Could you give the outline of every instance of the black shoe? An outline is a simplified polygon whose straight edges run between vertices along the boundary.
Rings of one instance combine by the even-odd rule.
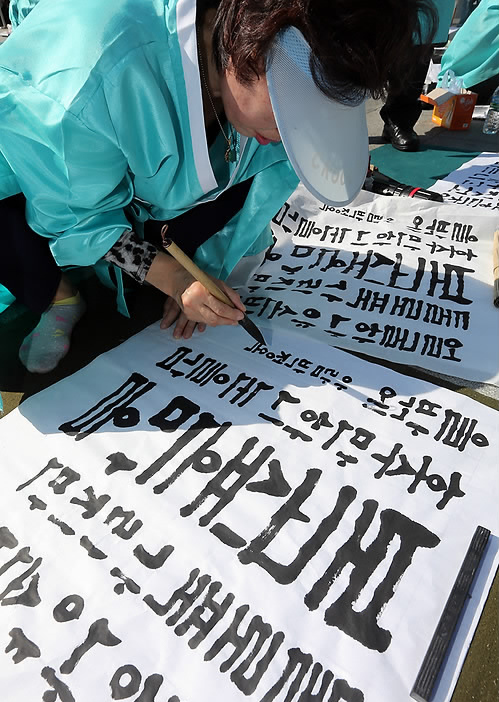
[[[390,142],[394,148],[403,151],[413,152],[419,150],[419,137],[413,129],[401,127],[395,124],[390,120],[386,120],[382,135],[382,137],[385,141]]]

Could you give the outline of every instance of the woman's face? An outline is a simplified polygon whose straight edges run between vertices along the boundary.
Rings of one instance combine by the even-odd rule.
[[[224,108],[225,114],[228,120],[241,135],[256,138],[259,143],[263,145],[273,142],[280,142],[280,136],[275,120],[271,104],[265,75],[247,85],[239,83],[229,66],[220,79],[219,89]]]

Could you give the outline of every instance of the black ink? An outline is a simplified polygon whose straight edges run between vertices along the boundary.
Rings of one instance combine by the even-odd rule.
[[[280,461],[276,459],[271,459],[269,462],[269,478],[259,481],[254,481],[246,485],[246,491],[255,492],[277,497],[283,497],[289,494],[291,487],[284,477],[281,467]]]
[[[145,549],[141,543],[134,549],[133,553],[140,563],[150,569],[157,569],[163,566],[164,563],[174,550],[174,547],[170,545],[164,545],[156,555],[149,554]]]
[[[210,530],[219,540],[226,545],[232,548],[243,548],[246,544],[246,540],[237,534],[231,529],[225,525],[221,523],[216,523]]]
[[[59,604],[54,607],[53,614],[54,619],[59,623],[73,621],[79,619],[84,609],[84,600],[79,594],[72,594],[63,598]]]
[[[50,522],[57,526],[65,536],[74,536],[75,534],[74,529],[64,522],[53,515],[49,515],[48,520]]]
[[[109,524],[115,519],[122,518],[122,523],[112,529],[112,533],[117,535],[124,540],[128,540],[133,537],[138,530],[142,527],[143,523],[140,519],[136,519],[127,530],[125,527],[135,515],[134,510],[126,511],[120,506],[116,506],[109,514],[104,523]]]
[[[309,680],[306,688],[300,695],[297,702],[323,702],[328,689],[334,677],[333,673],[329,669],[324,670],[322,665],[316,661],[313,666]],[[315,693],[313,691],[321,674],[322,674],[319,690]]]
[[[471,440],[472,443],[479,447],[485,447],[489,445],[489,441],[483,434],[479,433],[473,434],[475,428],[478,420],[465,417],[460,413],[447,409],[445,412],[445,419],[442,423],[434,438],[437,442],[441,440],[443,444],[456,448],[461,452],[465,450],[467,443]]]
[[[203,358],[204,354],[200,353],[193,359],[187,359],[188,355],[193,352],[190,347],[179,346],[172,355],[157,363],[156,366],[162,369],[170,372],[173,377],[184,376],[185,374],[181,371],[173,370],[174,366],[181,361],[182,361],[191,366],[195,365],[199,360]]]
[[[347,587],[342,594],[325,612],[325,620],[328,625],[337,627],[369,649],[384,652],[389,646],[392,638],[390,632],[378,626],[377,619],[394,594],[395,587],[411,563],[417,548],[435,548],[440,541],[438,537],[423,526],[394,510],[383,510],[380,514],[380,530],[377,536],[365,550],[361,549],[360,543],[372,522],[378,508],[378,503],[373,500],[365,500],[362,512],[356,521],[354,533],[337,551],[330,565],[305,597],[305,603],[310,610],[317,609],[332,585],[348,563],[353,563],[354,567]],[[388,547],[395,535],[400,536],[400,546],[392,561],[382,582],[377,586],[371,601],[362,612],[354,611],[353,606],[378,565],[386,558]]]
[[[48,486],[52,488],[55,494],[64,494],[69,486],[75,482],[79,481],[81,476],[76,471],[66,466],[60,471],[59,475],[48,483]]]
[[[460,480],[462,476],[459,472],[453,472],[450,479],[449,484],[441,500],[437,503],[436,507],[440,510],[444,508],[448,503],[452,497],[464,497],[465,495],[464,491],[461,490],[460,485]]]
[[[42,558],[33,559],[29,554],[29,548],[20,550],[26,552],[26,557],[30,560],[25,560],[16,557],[0,570],[0,574],[13,564],[17,562],[31,563],[33,561],[32,565],[23,573],[12,580],[0,595],[0,602],[2,606],[15,605],[21,605],[29,607],[36,607],[41,601],[38,591],[39,573],[33,574],[38,568],[42,562]],[[20,594],[12,597],[6,597],[11,591],[18,591],[22,589],[24,582],[24,581],[31,577],[29,584],[26,590]]]
[[[14,628],[9,633],[11,640],[4,651],[8,653],[12,650],[17,649],[13,656],[14,663],[17,664],[28,658],[39,658],[41,654],[39,647],[33,642],[28,639],[20,628]]]
[[[30,563],[33,561],[33,557],[30,554],[30,547],[22,547],[13,558],[8,561],[2,566],[0,566],[0,576],[4,573],[10,568],[17,563]],[[7,538],[13,537],[8,546],[10,548],[14,548],[14,542],[17,546],[17,540],[9,531],[9,535]]]
[[[239,632],[239,626],[250,609],[246,604],[236,609],[233,621],[228,628],[213,644],[204,656],[204,661],[209,661],[216,657],[227,645],[233,647],[233,651],[229,657],[221,663],[220,668],[221,673],[227,672],[232,666],[246,651],[256,635],[256,640],[246,657],[230,675],[232,682],[246,695],[252,695],[276,654],[284,639],[284,634],[278,631],[272,636],[272,628],[269,624],[264,622],[260,616],[253,616],[243,634]],[[271,636],[272,638],[266,652],[256,664],[255,671],[251,677],[245,677],[244,674],[260,653],[264,644]]]
[[[222,583],[214,581],[210,584],[207,592],[201,605],[195,607],[189,615],[179,624],[174,628],[175,635],[182,636],[193,626],[197,628],[198,632],[188,640],[188,644],[191,649],[195,648],[200,644],[219,622],[225,614],[234,600],[234,594],[228,593],[221,602],[216,602],[213,597],[222,589]],[[206,619],[202,618],[206,611],[210,616]]]
[[[153,702],[156,700],[156,696],[163,682],[164,678],[160,674],[154,673],[156,674],[152,674],[145,680],[144,687],[141,693],[133,702]]]
[[[123,594],[125,588],[133,594],[139,594],[141,590],[140,586],[131,579],[124,575],[118,567],[115,567],[111,569],[110,573],[113,577],[117,577],[123,581],[114,587],[114,592],[119,595]]]
[[[358,688],[351,688],[349,684],[343,679],[336,679],[334,683],[332,693],[329,702],[340,702],[342,699],[345,702],[364,702],[364,695]]]
[[[285,699],[285,702],[292,702],[295,698],[299,702],[323,702],[334,676],[332,672],[328,670],[324,671],[318,693],[313,693],[313,689],[323,669],[322,664],[314,663],[308,684],[298,697],[304,678],[312,664],[312,655],[302,652],[299,648],[288,649],[288,662],[280,678],[264,696],[260,702],[272,702],[279,694],[292,677]],[[328,702],[364,702],[364,695],[358,688],[352,688],[344,679],[335,679]],[[296,669],[296,675],[292,676]]]
[[[118,700],[127,699],[138,692],[142,678],[140,671],[134,665],[128,664],[120,667],[114,674],[110,682],[112,700]],[[160,688],[163,682],[163,676],[156,674],[152,674],[146,679],[142,693],[136,698],[134,702],[154,702],[156,695]],[[125,685],[121,685],[121,678],[125,675],[130,676],[130,681]]]
[[[3,526],[4,527],[0,527],[0,548],[5,547],[11,549],[17,547],[18,541],[16,538],[8,528]]]
[[[185,376],[185,379],[202,387],[212,381],[219,385],[227,384],[230,380],[230,376],[226,373],[222,372],[227,368],[227,364],[221,362],[216,359],[207,357],[203,353],[199,353],[193,358],[188,358],[193,349],[187,347],[179,347],[171,356],[156,364],[159,367],[170,372],[172,377]],[[174,370],[174,366],[183,362],[192,369],[188,372],[178,370]]]
[[[76,418],[60,425],[59,430],[69,435],[74,436],[77,441],[82,439],[104,426],[107,422],[112,421],[114,426],[123,427],[136,426],[140,420],[140,414],[136,409],[130,406],[133,402],[151,390],[156,384],[138,373],[132,373],[128,379],[116,390],[105,397],[83,414]]]
[[[292,681],[286,696],[285,700],[290,702],[298,693],[302,682],[312,663],[312,655],[308,653],[304,653],[298,648],[288,649],[288,662],[280,678],[268,692],[262,698],[261,702],[270,702],[276,698],[290,678],[298,666],[298,669],[295,676]]]
[[[437,505],[437,509],[443,509],[452,497],[462,497],[466,494],[461,490],[460,485],[461,474],[457,472],[453,472],[448,486],[443,477],[436,473],[428,474],[428,469],[431,464],[433,459],[429,456],[423,456],[422,461],[421,468],[418,470],[411,465],[405,454],[398,454],[403,445],[397,442],[389,455],[384,455],[377,453],[371,454],[374,459],[383,465],[373,476],[379,479],[384,475],[389,476],[407,475],[415,477],[407,489],[410,494],[414,493],[421,482],[425,482],[429,489],[435,492],[444,492],[442,499]],[[397,457],[400,464],[394,468],[389,468],[394,462]],[[411,426],[412,422],[406,422],[407,426]]]
[[[207,484],[196,498],[189,504],[180,509],[180,514],[184,517],[189,516],[204,503],[208,496],[213,495],[219,499],[208,512],[199,519],[200,526],[207,526],[213,517],[219,514],[219,512],[233,500],[237,493],[258,471],[263,464],[275,450],[272,446],[266,446],[253,461],[245,464],[243,460],[258,443],[258,437],[251,437],[245,441],[239,453],[233,458],[229,460]],[[228,487],[223,487],[224,482],[232,478],[233,474],[240,476]]]
[[[105,470],[106,475],[110,475],[116,472],[121,471],[130,471],[134,470],[138,466],[137,462],[129,459],[124,453],[120,452],[116,452],[106,457],[110,462],[108,466]]]
[[[211,381],[215,382],[218,385],[226,384],[230,380],[230,376],[226,373],[222,372],[227,368],[227,364],[218,361],[212,358],[204,358],[200,365],[195,368],[185,376],[189,381],[193,382],[201,387],[203,387]]]
[[[290,564],[284,565],[275,561],[264,553],[265,548],[272,542],[287,523],[293,520],[304,522],[310,522],[309,517],[302,512],[301,508],[316,486],[322,471],[317,469],[309,469],[301,485],[296,488],[288,501],[275,512],[268,525],[258,536],[253,539],[247,547],[237,555],[242,564],[256,563],[264,569],[280,584],[289,584],[295,580],[309,561],[318,551],[332,532],[336,529],[347,508],[355,498],[356,492],[352,487],[346,486],[340,490],[336,505],[331,514],[322,521],[315,534],[300,548],[297,556]]]
[[[191,571],[188,581],[182,586],[174,591],[172,595],[165,605],[160,605],[150,593],[144,597],[144,601],[158,616],[164,616],[178,601],[179,605],[178,610],[166,620],[166,625],[171,626],[176,625],[182,616],[183,616],[205,589],[211,580],[211,576],[207,575],[199,576],[199,569],[195,569]],[[192,593],[187,590],[191,588],[196,580],[198,581]]]
[[[86,640],[79,646],[75,648],[69,659],[64,662],[60,667],[60,672],[64,674],[69,674],[73,672],[76,666],[83,656],[94,646],[98,643],[104,646],[111,647],[115,646],[121,643],[121,639],[115,636],[109,629],[107,619],[103,618],[91,624]]]
[[[129,664],[125,665],[122,665],[114,674],[110,682],[112,700],[118,700],[127,699],[138,692],[142,678],[140,671],[133,664]],[[125,685],[121,685],[121,678],[126,675],[130,677],[129,682]]]
[[[433,296],[438,286],[442,285],[439,299],[450,300],[457,304],[466,305],[471,304],[472,300],[464,297],[464,279],[465,273],[474,273],[474,269],[466,268],[453,264],[447,263],[443,263],[444,275],[440,276],[438,272],[438,261],[430,261],[431,271],[430,283],[427,292],[428,296]],[[450,292],[455,274],[455,281],[454,283],[455,293]]]
[[[16,491],[20,491],[31,484],[49,470],[54,469],[59,469],[59,470],[63,468],[63,464],[58,462],[57,458],[52,458],[42,470],[36,475],[31,479],[24,483],[20,485],[16,488]]]
[[[182,424],[199,412],[200,406],[183,396],[177,396],[171,400],[169,404],[159,412],[148,420],[150,425],[158,427],[162,432],[173,432],[179,428]],[[175,414],[178,411],[177,417],[173,419],[166,419],[171,415]]]
[[[45,510],[47,507],[47,503],[44,502],[35,495],[30,495],[29,494],[28,499],[30,503],[30,511],[37,509],[41,511]]]
[[[324,450],[328,450],[332,444],[336,442],[341,434],[345,431],[350,431],[355,428],[346,420],[340,420],[337,427],[336,431],[333,436],[328,439],[327,441],[322,444],[321,448]]]
[[[75,702],[75,699],[67,685],[56,677],[54,669],[46,667],[41,670],[41,676],[53,689],[53,691],[47,691],[44,693],[42,698],[43,702],[55,702],[58,698],[62,702]]]
[[[358,291],[357,299],[353,302],[346,302],[346,306],[351,307],[356,309],[359,308],[363,311],[383,313],[385,310],[390,300],[390,294],[388,293],[383,294],[377,291],[361,287]]]
[[[165,480],[154,487],[155,494],[161,494],[177,480],[188,467],[192,466],[201,472],[203,458],[210,460],[219,455],[207,450],[212,445],[224,434],[231,425],[228,421],[221,425],[215,420],[212,414],[202,413],[197,421],[176,440],[172,446],[155,461],[141,474],[136,479],[137,484],[144,484],[160,470],[170,460],[199,434],[205,429],[218,428],[215,434],[211,437],[188,458]],[[206,469],[207,473],[211,470],[211,461]],[[216,465],[212,470],[217,470]]]
[[[232,404],[237,403],[238,407],[243,407],[256,397],[259,392],[273,389],[273,387],[262,381],[258,381],[257,378],[249,376],[242,372],[233,383],[218,395],[219,398],[225,398],[228,393],[235,389],[234,397],[228,401]],[[245,383],[247,384],[240,385],[240,383]]]
[[[110,495],[105,494],[98,497],[96,497],[93,487],[90,486],[83,490],[87,496],[86,500],[74,497],[69,501],[72,503],[85,508],[81,516],[84,519],[89,519],[94,517],[111,499]]]
[[[88,537],[84,535],[80,540],[80,544],[87,552],[90,557],[98,560],[102,560],[108,557],[104,552],[99,549],[90,541]]]

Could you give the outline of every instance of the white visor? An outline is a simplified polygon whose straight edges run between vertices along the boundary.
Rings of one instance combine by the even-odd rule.
[[[273,112],[284,147],[297,175],[309,191],[322,202],[335,206],[345,205],[355,198],[365,181],[369,159],[368,135],[364,102],[354,106],[345,106],[325,96],[315,84],[310,68],[310,47],[300,31],[294,27],[288,27],[277,35],[269,57],[266,76]]]

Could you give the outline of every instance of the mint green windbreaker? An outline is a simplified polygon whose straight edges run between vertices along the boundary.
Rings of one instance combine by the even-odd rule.
[[[480,4],[475,8],[455,35],[442,57],[439,77],[440,81],[447,70],[452,70],[457,76],[463,78],[464,88],[469,88],[493,77],[499,75],[499,0],[481,0]]]
[[[37,233],[48,238],[53,256],[60,267],[85,266],[96,264],[129,226],[130,217],[137,232],[146,219],[168,220],[203,202],[214,199],[229,186],[255,176],[246,203],[228,225],[199,248],[195,258],[201,267],[216,276],[225,279],[241,258],[262,250],[271,242],[269,222],[298,183],[281,144],[261,146],[255,141],[238,135],[238,160],[228,165],[223,159],[225,144],[222,134],[208,151],[204,125],[195,28],[196,0],[41,0],[34,2],[12,1],[11,16],[23,19],[0,49],[0,199],[22,191],[27,199],[27,222]]]

